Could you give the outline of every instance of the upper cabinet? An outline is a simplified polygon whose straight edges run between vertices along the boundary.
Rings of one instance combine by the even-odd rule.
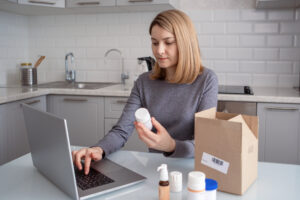
[[[104,6],[116,6],[116,1],[114,0],[66,0],[66,7],[68,8],[83,7],[87,7]]]
[[[144,10],[142,11],[161,10],[170,9],[176,7],[178,7],[179,1],[177,0],[116,0],[116,5],[122,9],[123,10],[138,10],[136,11]]]
[[[300,7],[300,0],[256,0],[256,8],[261,9],[280,9],[295,8]]]
[[[65,0],[7,0],[13,2],[20,4],[29,5],[39,6],[56,7],[64,8],[65,6]]]
[[[177,8],[179,4],[179,0],[5,0],[0,2],[0,11],[2,10],[24,15],[41,15],[74,14],[85,14],[108,12],[129,12],[154,11],[158,11]]]

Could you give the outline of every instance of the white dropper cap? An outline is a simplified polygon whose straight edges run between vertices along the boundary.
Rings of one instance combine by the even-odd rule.
[[[145,108],[139,108],[135,113],[135,117],[137,121],[143,123],[147,122],[151,118],[149,113],[147,109]]]
[[[197,171],[191,171],[193,172],[189,172],[188,177],[188,188],[193,190],[200,191],[205,191],[205,174],[203,172]]]
[[[168,181],[168,174],[167,165],[165,164],[160,164],[162,165],[158,167],[157,170],[158,171],[160,171],[160,181]]]

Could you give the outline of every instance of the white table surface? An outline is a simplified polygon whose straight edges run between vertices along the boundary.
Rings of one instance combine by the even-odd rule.
[[[158,200],[158,185],[159,175],[156,169],[160,164],[164,163],[168,164],[169,173],[174,170],[183,172],[183,191],[180,193],[171,193],[171,200],[177,200],[186,199],[187,192],[186,191],[187,176],[188,172],[193,170],[194,163],[194,159],[170,158],[166,158],[160,154],[128,151],[119,151],[107,157],[112,160],[141,174],[148,178],[145,182],[119,190],[118,191],[95,197],[94,199],[109,200]],[[33,200],[50,199],[71,199],[40,174],[32,165],[31,155],[27,154],[0,167],[0,200],[9,199],[9,200],[20,199],[24,200],[27,199]],[[217,200],[274,200],[276,199],[287,200],[299,199],[300,181],[300,165],[295,165],[294,165],[258,162],[258,178],[243,196],[229,194],[217,191]]]

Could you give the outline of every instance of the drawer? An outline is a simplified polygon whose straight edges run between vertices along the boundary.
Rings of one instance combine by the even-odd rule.
[[[128,98],[126,97],[106,97],[105,100],[105,118],[114,118],[118,119],[121,115],[124,108],[127,102]]]

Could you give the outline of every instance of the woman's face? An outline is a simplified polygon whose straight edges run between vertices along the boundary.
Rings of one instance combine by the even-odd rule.
[[[153,54],[155,57],[158,63],[159,67],[167,69],[176,69],[176,68],[178,61],[178,50],[175,36],[171,33],[157,25],[153,25],[151,32],[152,50]]]

